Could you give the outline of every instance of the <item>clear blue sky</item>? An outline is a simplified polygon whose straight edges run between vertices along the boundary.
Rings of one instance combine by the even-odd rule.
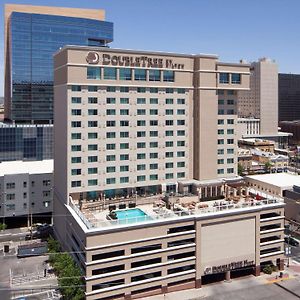
[[[11,1],[1,0],[1,12],[0,32],[2,36],[0,40],[0,96],[3,95],[3,14],[3,3],[9,3],[90,8],[102,8],[106,10],[106,20],[114,22],[114,41],[110,47],[148,50],[154,50],[187,53],[207,53],[218,54],[223,61],[235,62],[242,58],[252,61],[265,56],[276,60],[279,65],[280,72],[293,73],[300,73],[300,0],[152,0],[9,0]]]

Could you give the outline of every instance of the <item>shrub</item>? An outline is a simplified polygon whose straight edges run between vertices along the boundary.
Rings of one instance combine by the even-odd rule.
[[[268,265],[264,267],[262,271],[266,274],[272,274],[273,270],[272,266]]]
[[[5,230],[7,227],[8,226],[4,223],[0,223],[0,230]]]

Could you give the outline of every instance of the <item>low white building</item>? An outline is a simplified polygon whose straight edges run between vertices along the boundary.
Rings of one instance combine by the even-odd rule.
[[[0,217],[9,217],[51,213],[53,208],[53,160],[44,160],[40,161],[13,161],[0,163]]]

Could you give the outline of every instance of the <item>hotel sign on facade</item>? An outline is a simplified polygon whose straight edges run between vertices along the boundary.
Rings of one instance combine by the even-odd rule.
[[[248,260],[244,260],[244,261],[233,262],[228,264],[220,265],[221,266],[206,267],[204,271],[204,275],[220,273],[228,271],[246,267],[255,265],[253,260],[249,261]]]
[[[103,53],[99,55],[97,52],[88,52],[86,57],[86,61],[90,64],[97,64],[99,63],[103,65],[112,66],[136,67],[147,68],[157,68],[180,69],[184,69],[184,64],[177,63],[170,59],[160,58],[145,56],[137,56],[115,55],[111,55],[107,53]]]

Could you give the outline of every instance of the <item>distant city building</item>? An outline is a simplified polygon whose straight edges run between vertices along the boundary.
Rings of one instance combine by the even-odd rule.
[[[239,92],[238,111],[238,116],[242,118],[259,119],[259,130],[261,135],[276,135],[278,131],[278,67],[275,62],[267,58],[263,58],[256,62],[251,63],[250,73],[251,71],[250,80],[250,90]]]
[[[278,86],[279,86],[278,92],[279,98],[279,121],[292,121],[300,119],[300,74],[279,74],[278,78],[279,80]]]
[[[279,124],[280,127],[282,131],[288,132],[292,134],[289,139],[289,143],[292,145],[300,145],[300,120],[296,120],[292,121],[281,121]],[[300,115],[298,115],[298,119],[300,116]]]
[[[52,123],[53,119],[53,53],[66,44],[79,45],[105,46],[113,40],[113,24],[109,22],[104,21],[104,10],[80,9],[56,7],[5,4],[5,45],[4,49],[5,63],[5,119],[16,122],[31,123]]]
[[[10,161],[21,160],[25,161],[42,160],[53,159],[53,134],[53,125],[49,124],[32,125],[30,124],[27,125],[23,124],[8,124],[0,123],[0,162],[5,161]]]
[[[51,215],[53,208],[53,160],[42,160],[44,161],[25,162],[21,161],[5,162],[0,163],[0,218],[21,217],[28,216],[28,220],[33,215]]]

